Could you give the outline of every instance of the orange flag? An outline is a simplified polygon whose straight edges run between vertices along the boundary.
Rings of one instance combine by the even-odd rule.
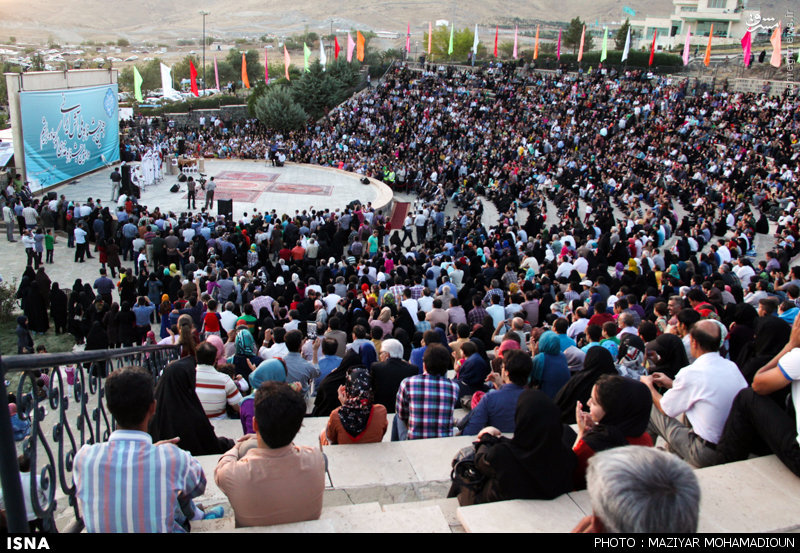
[[[535,61],[538,57],[539,41],[539,26],[537,23],[537,28],[536,32],[533,58]]]
[[[713,24],[712,22],[710,29],[708,41],[703,64],[707,67],[710,65],[711,45],[713,34]]]
[[[357,57],[358,61],[363,62],[365,54],[365,38],[359,30],[357,33]]]
[[[244,51],[242,54],[242,81],[245,88],[249,89],[250,87],[249,78],[248,80],[246,65],[246,59]]]
[[[782,45],[782,21],[780,21],[771,36],[770,40],[773,50],[770,60],[770,64],[775,67],[780,67],[781,63]]]

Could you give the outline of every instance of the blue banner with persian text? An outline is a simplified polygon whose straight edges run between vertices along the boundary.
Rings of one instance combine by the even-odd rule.
[[[119,160],[119,140],[118,89],[116,84],[84,88],[20,92],[20,102],[26,172],[32,192],[55,185]]]

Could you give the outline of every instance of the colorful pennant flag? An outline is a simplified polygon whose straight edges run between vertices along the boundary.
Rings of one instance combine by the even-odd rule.
[[[324,46],[323,45],[322,39],[320,37],[320,56],[319,60],[323,67],[324,72],[327,64],[327,58]]]
[[[631,29],[629,25],[628,27],[626,39],[626,40],[621,60],[623,62],[627,60],[629,56],[630,48]]]
[[[338,42],[338,37],[335,36],[334,41],[334,59],[337,60],[340,52],[340,46]]]
[[[652,66],[654,60],[655,46],[657,34],[657,29],[654,29],[653,40],[652,40],[650,53],[648,65]]]
[[[451,25],[451,29],[449,41],[448,52],[448,56],[452,55],[454,51],[454,27],[452,23]]]
[[[163,92],[165,96],[167,96],[175,91],[172,84],[171,68],[162,63],[161,62],[160,67],[162,86]]]
[[[533,58],[535,61],[538,57],[539,43],[539,25],[537,24],[536,34],[535,37],[535,41]]]
[[[410,23],[408,23],[407,26],[406,45],[406,53],[410,53],[410,27]]]
[[[199,97],[199,93],[197,81],[197,76],[198,74],[195,66],[194,65],[192,60],[190,60],[190,88],[191,92],[195,97]]]
[[[215,80],[216,88],[219,92],[220,88],[219,81],[219,76],[216,56],[214,56],[214,62]]]
[[[689,61],[690,45],[690,39],[691,35],[689,26],[687,26],[687,32],[683,52],[683,57],[682,55],[684,65],[688,65]]]
[[[557,60],[560,61],[561,45],[562,32],[560,28],[559,30],[557,46]]]
[[[782,23],[780,20],[772,34],[770,40],[773,50],[770,60],[770,64],[775,67],[780,67],[781,63],[782,41],[781,37]]]
[[[745,67],[749,67],[750,62],[752,42],[751,41],[751,32],[748,30],[746,30],[745,34],[741,40],[741,43],[743,50],[744,63]]]
[[[347,34],[348,43],[347,44],[347,56],[346,58],[348,63],[352,61],[353,53],[354,50],[356,45],[351,36],[349,32]]]
[[[584,52],[585,38],[585,26],[584,24],[582,31],[577,59],[578,63],[582,60]]]
[[[498,42],[499,26],[496,26],[496,32],[494,42],[494,57],[497,58],[498,56]]]
[[[515,27],[514,41],[513,50],[513,58],[516,59],[518,58],[518,28],[516,25]]]
[[[601,52],[600,61],[601,63],[607,59],[608,33],[608,29],[606,26],[604,29],[604,33]]]
[[[284,46],[284,57],[285,73],[285,77],[289,82],[290,80],[289,68],[291,64],[291,59],[287,49],[286,48],[285,43]]]
[[[432,52],[432,24],[429,20],[428,44],[428,48],[427,53],[430,56]]]
[[[309,72],[310,70],[310,58],[311,52],[305,42],[304,43],[303,47],[304,51],[304,72]]]
[[[475,28],[474,35],[474,39],[472,48],[473,54],[473,58],[477,55],[477,51],[479,42],[478,31],[478,27],[476,23]]]
[[[365,57],[365,38],[363,34],[359,31],[357,31],[356,46],[356,55],[359,62],[363,62]]]
[[[139,103],[143,102],[143,98],[141,88],[142,82],[143,84],[143,79],[138,70],[135,64],[133,68],[134,78],[134,94],[135,98]]]
[[[713,34],[713,22],[710,27],[709,36],[703,62],[706,67],[710,66],[711,45]]]
[[[244,51],[242,54],[241,75],[243,86],[248,89],[250,88],[250,85],[247,73],[246,62],[246,57]]]
[[[265,83],[269,85],[269,77],[268,60],[268,56],[267,52],[268,52],[267,48],[265,46]]]

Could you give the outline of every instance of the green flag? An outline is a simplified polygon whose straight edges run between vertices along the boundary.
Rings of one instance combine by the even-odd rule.
[[[603,62],[607,57],[607,49],[608,35],[608,31],[607,26],[604,30],[604,34],[602,46],[602,50],[600,58],[600,62]]]
[[[454,38],[454,27],[455,26],[451,25],[451,31],[449,41],[448,51],[448,55],[452,55],[454,51],[454,44],[453,46]]]
[[[134,92],[135,98],[139,103],[143,102],[141,87],[143,79],[138,70],[135,64],[133,68],[134,78]]]
[[[304,45],[304,71],[306,72],[310,71],[310,58],[311,52],[305,42]]]

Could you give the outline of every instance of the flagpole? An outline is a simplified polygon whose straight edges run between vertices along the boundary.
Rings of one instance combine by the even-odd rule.
[[[198,13],[202,16],[203,24],[203,30],[202,34],[203,50],[203,92],[206,88],[206,68],[205,51],[206,47],[205,30],[205,26],[206,16],[210,14],[210,11],[202,10]]]

